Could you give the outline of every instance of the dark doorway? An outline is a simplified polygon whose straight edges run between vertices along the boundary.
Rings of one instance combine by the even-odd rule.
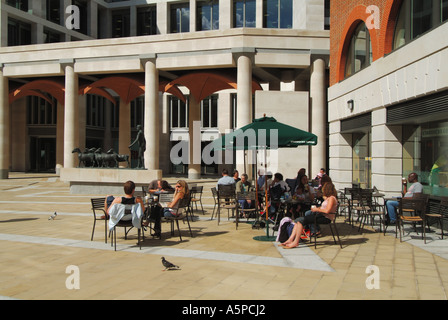
[[[56,138],[43,138],[31,137],[30,144],[30,170],[34,172],[39,172],[54,173],[56,165]]]

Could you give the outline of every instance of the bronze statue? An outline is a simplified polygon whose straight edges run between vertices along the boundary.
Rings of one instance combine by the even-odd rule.
[[[141,125],[137,125],[137,127],[136,127],[138,131],[135,141],[129,145],[129,148],[133,148],[131,147],[138,143],[138,163],[137,168],[141,168],[143,169],[145,168],[144,159],[144,153],[146,150],[146,139],[145,139],[143,130]]]

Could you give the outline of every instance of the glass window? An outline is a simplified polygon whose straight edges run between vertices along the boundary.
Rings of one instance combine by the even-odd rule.
[[[432,1],[424,0],[413,0],[412,3],[411,19],[412,21],[412,38],[415,38],[432,28],[433,3]]]
[[[401,6],[396,22],[392,46],[394,50],[399,48],[428,31],[438,26],[444,21],[448,20],[448,0],[433,0],[429,1],[419,0],[404,0]]]
[[[59,0],[46,0],[46,19],[57,24],[60,24],[61,18],[61,5]]]
[[[448,20],[448,0],[441,0],[441,21],[443,22],[447,20]]]
[[[233,26],[236,28],[246,27],[247,28],[256,28],[256,0],[234,0],[233,15]]]
[[[353,175],[352,179],[352,183],[358,185],[362,188],[371,188],[371,162],[372,158],[371,153],[371,133],[353,133],[353,142],[352,171]]]
[[[23,11],[28,11],[28,0],[6,0],[6,3],[11,6]]]
[[[403,177],[407,177],[412,172],[416,172],[419,176],[419,181],[423,184],[425,193],[437,196],[448,196],[448,121],[438,122],[426,123],[419,126],[409,125],[403,127]]]
[[[188,104],[186,104],[182,101],[176,97],[172,96],[171,95],[169,100],[170,110],[170,127],[171,129],[176,128],[187,128],[189,124],[188,123]]]
[[[219,30],[219,0],[212,0],[210,1],[198,1],[197,6],[197,31],[210,30]]]
[[[264,19],[263,26],[266,28],[292,28],[292,17],[293,11],[292,4],[292,0],[264,0],[263,4],[264,12]]]
[[[176,5],[172,5],[171,8],[171,33],[176,33],[189,32],[190,30],[190,12],[189,3],[185,3],[185,4]]]
[[[346,67],[345,72],[345,76],[348,77],[370,65],[373,60],[372,52],[372,48],[371,44],[369,31],[364,23],[360,23],[360,24],[356,29],[351,39],[348,50],[347,55]]]
[[[217,95],[213,95],[201,101],[201,114],[202,128],[217,128],[218,124],[218,115],[217,111],[218,107],[218,97]]]
[[[57,101],[55,98],[51,98],[53,103],[51,103],[39,97],[33,96],[29,96],[27,99],[27,123],[30,125],[56,125],[57,119]]]
[[[75,31],[77,31],[86,35],[88,34],[88,20],[87,22],[88,16],[87,1],[83,0],[74,0],[72,4],[76,6],[79,8],[80,22],[80,29]]]
[[[120,10],[118,11],[113,11],[112,16],[112,38],[126,37],[130,36],[130,14],[129,10]]]
[[[31,44],[31,25],[26,23],[8,18],[8,46],[28,45]]]
[[[137,15],[137,36],[148,35],[153,35],[157,34],[157,17],[156,6],[150,6],[148,7],[138,8]]]
[[[402,46],[406,43],[406,5],[402,4],[396,23],[394,34],[393,46],[393,50],[394,50]]]
[[[54,43],[61,42],[61,37],[62,35],[60,34],[47,29],[44,29],[44,43]]]

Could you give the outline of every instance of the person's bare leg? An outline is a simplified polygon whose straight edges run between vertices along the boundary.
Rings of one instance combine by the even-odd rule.
[[[297,222],[293,230],[294,238],[291,242],[288,243],[285,242],[284,248],[293,248],[298,246],[299,245],[300,237],[302,233],[303,229],[303,225],[299,222]],[[288,240],[287,242],[290,240],[288,238]],[[291,237],[290,238],[291,240]]]
[[[294,226],[293,230],[289,239],[286,241],[280,244],[281,246],[285,246],[291,244],[289,243],[293,243],[297,236],[297,232],[298,224],[297,222]]]

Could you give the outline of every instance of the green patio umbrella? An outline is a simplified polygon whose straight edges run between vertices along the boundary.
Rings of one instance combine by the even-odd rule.
[[[287,148],[294,148],[303,145],[308,145],[312,146],[317,144],[317,136],[311,133],[302,130],[279,122],[274,117],[264,117],[253,120],[252,123],[221,137],[213,142],[213,148],[216,150],[264,150],[265,160],[265,173],[267,168],[266,159],[266,150],[270,149]],[[254,237],[255,240],[266,241],[273,241],[274,237],[269,236],[268,216],[267,203],[266,206],[266,236],[258,237]],[[265,198],[267,202],[267,181],[265,178],[265,186],[266,196]]]
[[[255,119],[252,123],[240,128],[229,134],[225,135],[213,142],[213,146],[215,150],[255,150],[262,149],[293,148],[302,145],[317,145],[317,136],[313,134],[291,126],[278,122],[275,118],[263,116],[263,118]]]

